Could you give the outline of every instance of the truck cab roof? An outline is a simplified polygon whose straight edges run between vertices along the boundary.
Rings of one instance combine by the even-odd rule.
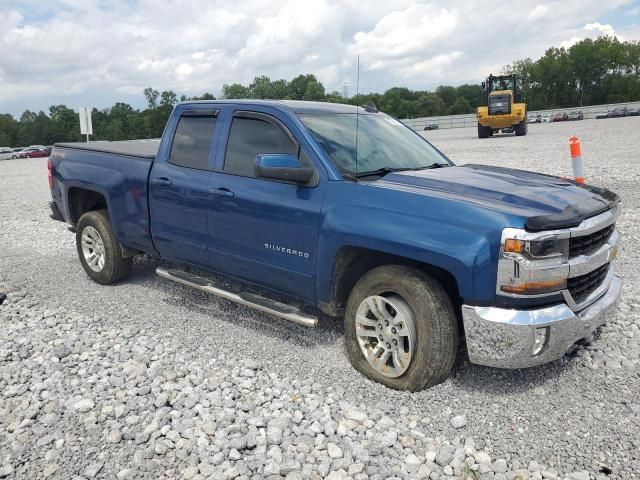
[[[226,104],[254,106],[273,106],[288,110],[296,114],[314,113],[338,114],[336,113],[355,114],[357,109],[359,114],[365,114],[372,113],[363,107],[357,107],[353,105],[347,104],[307,101],[285,100],[238,99],[236,100],[211,100],[189,101],[179,103],[178,105],[207,104],[214,105]]]

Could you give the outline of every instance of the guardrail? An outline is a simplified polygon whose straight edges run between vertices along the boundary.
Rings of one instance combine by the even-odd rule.
[[[442,116],[413,118],[403,119],[401,121],[414,130],[421,131],[426,127],[432,125],[437,125],[438,129],[477,127],[476,113],[469,114]],[[640,108],[640,102],[628,102],[626,103],[620,103],[567,108],[532,111],[528,112],[529,118],[538,115],[551,117],[557,113],[570,113],[576,111],[582,111],[585,119],[595,119],[597,114],[604,113],[618,107],[626,107],[632,109],[636,109]]]

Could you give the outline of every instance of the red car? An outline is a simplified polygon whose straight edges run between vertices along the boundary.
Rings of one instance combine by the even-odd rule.
[[[50,149],[30,149],[23,153],[26,158],[33,158],[48,157],[50,154]]]
[[[565,111],[564,113],[558,112],[560,113],[556,113],[551,119],[551,122],[557,122],[564,121],[568,121],[568,115]]]

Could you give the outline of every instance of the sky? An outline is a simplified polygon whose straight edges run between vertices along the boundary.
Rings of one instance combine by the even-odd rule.
[[[620,40],[640,40],[640,0],[499,0],[448,0],[419,2],[400,0],[238,0],[232,1],[206,0],[0,0],[0,111],[18,116],[26,109],[47,111],[51,104],[105,108],[120,100],[142,108],[145,102],[142,92],[147,86],[191,96],[209,92],[219,96],[223,83],[249,83],[257,75],[289,79],[300,73],[314,73],[329,91],[340,90],[346,82],[349,94],[355,93],[356,59],[360,55],[360,92],[381,92],[395,85],[418,89],[432,89],[441,84],[479,83],[490,73],[496,73],[515,59],[540,57],[549,46],[569,46],[584,38],[616,34]]]

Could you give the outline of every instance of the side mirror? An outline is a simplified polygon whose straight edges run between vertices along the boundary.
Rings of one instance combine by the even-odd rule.
[[[297,156],[290,154],[261,154],[256,156],[254,164],[254,173],[256,177],[285,181],[303,184],[308,183],[313,177],[314,171],[312,167],[301,165]]]

